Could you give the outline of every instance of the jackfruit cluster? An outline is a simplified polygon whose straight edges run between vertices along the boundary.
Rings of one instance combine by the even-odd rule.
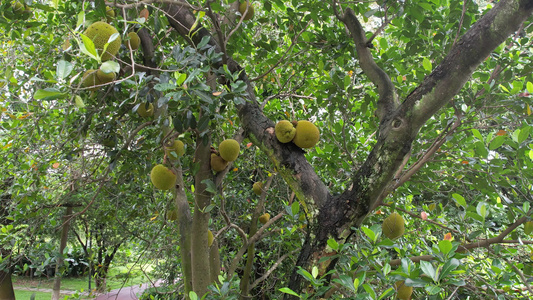
[[[219,146],[219,155],[212,153],[211,156],[211,167],[214,172],[220,172],[224,170],[227,166],[229,162],[236,160],[239,154],[240,150],[240,145],[236,140],[232,139],[228,139],[221,142]]]
[[[388,238],[392,240],[397,238],[403,235],[405,230],[405,227],[404,220],[401,215],[395,212],[394,212],[386,218],[384,220],[382,224],[382,233]]]
[[[150,177],[152,182],[155,187],[161,190],[167,190],[172,188],[175,184],[177,176],[169,169],[165,166],[161,164],[157,164],[159,165],[154,166],[151,172]]]
[[[315,146],[318,142],[320,137],[320,133],[317,127],[311,122],[305,120],[301,120],[296,123],[296,126],[292,123],[286,120],[282,120],[277,123],[275,127],[275,134],[277,139],[282,143],[287,143],[292,141],[294,144],[301,148],[311,148]]]
[[[105,73],[99,69],[95,70],[91,69],[92,70],[88,70],[83,74],[81,86],[91,91],[95,91],[102,87],[98,85],[106,84],[112,82],[116,77],[115,73],[111,72],[109,73]]]
[[[98,21],[92,24],[88,27],[84,33],[84,35],[91,39],[100,56],[102,61],[106,61],[112,59],[118,52],[120,48],[121,42],[120,36],[113,40],[107,47],[105,53],[103,53],[104,46],[108,43],[110,37],[114,34],[118,34],[118,31],[112,26],[105,22]]]

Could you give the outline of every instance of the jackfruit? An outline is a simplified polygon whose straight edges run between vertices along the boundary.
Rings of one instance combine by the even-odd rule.
[[[530,235],[533,231],[533,221],[529,221],[524,223],[524,230],[525,234]]]
[[[146,103],[141,103],[137,109],[137,113],[140,114],[138,115],[144,118],[153,116],[154,112],[154,107],[152,103],[149,103],[147,108],[147,106]]]
[[[404,300],[408,300],[412,298],[411,297],[413,291],[413,287],[405,285],[404,281],[396,281],[394,285],[397,292],[396,299]]]
[[[214,237],[213,233],[209,230],[208,231],[208,247],[212,247],[210,246],[212,245],[214,241]]]
[[[94,45],[98,52],[101,56],[101,61],[106,61],[114,57],[118,52],[120,48],[121,42],[120,35],[108,45],[105,53],[102,54],[104,47],[108,42],[109,38],[114,34],[119,32],[112,26],[107,23],[99,21],[92,24],[88,27],[84,33],[84,35],[88,37],[93,41]]]
[[[239,6],[239,12],[244,16],[243,20],[246,21],[252,19],[254,16],[254,6],[250,3],[249,7],[248,5],[248,10],[246,14],[244,15],[247,5],[247,1],[243,1],[245,2],[241,2]]]
[[[16,19],[20,19],[25,20],[29,18],[32,14],[31,10],[28,6],[23,3],[19,1],[15,1],[11,3],[11,8]]]
[[[154,166],[150,174],[151,180],[154,186],[159,189],[163,190],[167,190],[171,188],[175,185],[176,179],[176,175],[169,169],[161,164],[157,164],[159,165]]]
[[[259,217],[259,221],[263,224],[265,224],[269,221],[270,217],[270,214],[268,213],[266,213],[264,214]]]
[[[312,123],[308,121],[302,120],[297,122],[296,133],[292,142],[301,148],[311,148],[315,146],[319,139],[320,135],[318,128]]]
[[[296,134],[296,128],[294,128],[293,124],[287,120],[283,120],[278,122],[275,126],[275,134],[279,142],[284,143],[288,143],[293,140],[293,139]]]
[[[221,157],[213,153],[212,152],[211,157],[210,164],[213,171],[216,172],[220,172],[224,170],[227,167],[228,163],[227,161],[226,161]]]
[[[92,87],[92,88],[87,89],[91,91],[95,91],[103,87],[98,85],[106,84],[112,82],[115,78],[116,77],[115,73],[111,72],[112,73],[104,73],[104,72],[100,70],[96,70],[90,69],[92,70],[88,70],[83,74],[82,79],[82,87]]]
[[[179,140],[175,140],[171,146],[166,146],[165,148],[165,152],[169,158],[176,158],[184,155],[185,151],[183,142]]]
[[[140,44],[140,39],[137,33],[135,32],[129,32],[128,34],[129,40],[126,41],[125,45],[128,49],[130,48],[133,50],[137,50]]]
[[[232,139],[227,139],[220,143],[219,148],[219,152],[221,157],[226,161],[230,162],[236,160],[239,154],[240,148],[239,144],[236,140]]]
[[[260,195],[262,194],[262,190],[263,184],[262,182],[255,182],[253,185],[253,190],[256,195]]]
[[[178,216],[178,210],[174,208],[174,209],[169,210],[166,215],[167,219],[168,220],[173,221],[177,220]]]
[[[404,234],[405,228],[404,224],[404,220],[401,215],[395,212],[394,212],[386,218],[384,220],[382,224],[382,231],[385,236],[390,239],[395,239],[399,237]]]
[[[115,12],[111,7],[107,6],[106,7],[106,18],[107,22],[111,22],[115,17]]]

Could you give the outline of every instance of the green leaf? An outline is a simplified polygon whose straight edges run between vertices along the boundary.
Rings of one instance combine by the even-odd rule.
[[[491,142],[489,146],[489,150],[494,150],[500,147],[504,142],[506,138],[506,136],[496,136]]]
[[[73,70],[73,66],[70,62],[63,60],[59,60],[61,61],[58,61],[56,69],[56,75],[58,79],[63,79],[67,77],[72,71]]]
[[[315,266],[313,266],[312,271],[312,273],[311,273],[313,277],[313,278],[317,278],[318,274],[318,268]]]
[[[180,87],[187,78],[187,74],[183,73],[176,72],[175,71],[174,76],[176,80],[176,85]]]
[[[521,143],[525,141],[529,136],[530,128],[529,126],[524,126],[526,127],[521,128],[520,133],[518,135],[518,143]]]
[[[193,291],[190,291],[189,294],[189,299],[192,300],[197,300],[198,298],[197,294]]]
[[[296,201],[291,204],[291,211],[293,216],[298,214],[300,210],[300,207],[299,202]]]
[[[154,90],[155,89],[158,91],[163,92],[171,90],[173,90],[177,87],[175,85],[168,83],[159,83],[154,86]]]
[[[85,105],[82,99],[79,95],[76,95],[75,98],[75,103],[76,107],[80,108],[84,108],[85,106]]]
[[[100,67],[100,70],[104,72],[105,73],[119,73],[120,71],[120,66],[117,62],[109,60],[109,61],[104,62]]]
[[[457,268],[461,264],[459,260],[455,258],[453,258],[449,260],[443,265],[441,272],[439,276],[439,281],[441,281],[451,272]]]
[[[533,83],[528,81],[526,85],[527,91],[531,94],[533,94]]]
[[[455,193],[453,194],[452,195],[452,196],[457,203],[462,206],[466,208],[467,206],[467,205],[466,201],[464,197],[456,193]]]
[[[423,273],[433,279],[433,281],[437,281],[436,274],[436,272],[433,266],[430,262],[426,261],[421,261],[420,263],[420,267]]]
[[[368,293],[371,298],[372,299],[376,299],[376,294],[372,287],[371,286],[367,284],[363,284],[363,287],[367,293]]]
[[[391,296],[395,293],[395,289],[391,287],[391,288],[388,289],[384,291],[378,299],[384,299]]]
[[[80,44],[80,49],[83,53],[96,60],[98,60],[98,55],[96,49],[92,40],[88,37],[83,34],[81,34],[82,42],[81,46]]]
[[[453,246],[451,242],[452,241],[446,240],[440,240],[438,244],[440,250],[443,254],[447,254],[448,253],[452,250]]]
[[[425,285],[425,289],[429,295],[434,295],[438,293],[442,290],[441,288],[435,285],[431,284],[426,286]]]
[[[339,249],[339,245],[337,241],[334,239],[328,239],[327,243],[329,247],[333,250],[337,251]]]
[[[65,98],[66,94],[59,91],[59,90],[52,88],[47,88],[45,89],[40,89],[36,91],[33,97],[38,100],[40,99],[53,100],[58,99]]]
[[[373,242],[375,242],[377,237],[376,238],[376,234],[369,228],[362,226],[361,229],[365,235],[367,235],[369,239]]]
[[[477,205],[476,210],[479,216],[481,216],[484,220],[488,216],[490,212],[487,206],[487,203],[485,202],[479,202]]]
[[[423,66],[426,71],[431,71],[432,69],[432,65],[431,61],[427,58],[424,58],[423,62]]]
[[[291,288],[283,287],[285,288],[280,288],[279,291],[281,291],[283,293],[288,294],[299,297],[300,298],[302,297],[295,292],[290,289]]]
[[[480,131],[476,129],[472,129],[471,131],[475,137],[481,141],[484,141],[484,139],[480,132],[478,132]]]

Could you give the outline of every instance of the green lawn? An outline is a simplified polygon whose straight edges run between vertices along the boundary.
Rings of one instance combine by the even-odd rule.
[[[131,266],[118,266],[110,269],[107,281],[107,290],[111,290],[115,289],[144,283],[149,281],[144,274],[139,268],[132,268],[128,279],[126,274],[130,271]],[[35,278],[31,279],[26,277],[13,276],[13,283],[15,287],[28,287],[35,288],[52,289],[53,287],[54,278]],[[61,290],[80,291],[88,291],[88,276],[83,277],[71,278],[63,278],[61,281]],[[16,299],[30,299],[33,291],[16,290]],[[45,299],[48,300],[51,298],[51,293],[35,292],[35,300]],[[91,287],[94,291],[95,286],[94,279],[92,279]]]

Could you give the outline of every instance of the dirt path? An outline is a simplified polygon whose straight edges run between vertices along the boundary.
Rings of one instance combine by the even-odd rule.
[[[120,289],[111,290],[110,292],[96,296],[95,300],[135,300],[139,298],[144,290],[151,287],[153,285],[150,283],[143,283],[145,284],[118,288]],[[38,292],[52,293],[54,291],[52,289],[44,288],[38,288],[18,286],[14,286],[14,290],[22,290]],[[61,295],[72,295],[76,293],[76,291],[66,290],[61,290]],[[154,286],[159,286],[162,281],[156,281]],[[88,295],[87,291],[79,294],[85,296]]]
[[[134,300],[139,298],[144,290],[151,287],[153,285],[150,283],[146,283],[139,285],[131,286],[113,290],[106,294],[103,294],[96,297],[95,300]],[[162,282],[160,281],[155,282],[155,286],[160,286],[158,285]]]

